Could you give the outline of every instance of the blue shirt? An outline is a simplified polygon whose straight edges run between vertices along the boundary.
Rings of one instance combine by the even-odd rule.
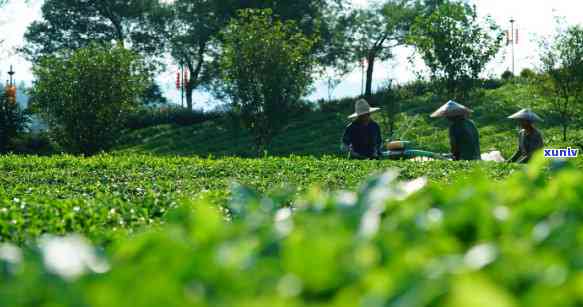
[[[365,157],[371,158],[380,154],[380,150],[382,145],[382,139],[379,125],[375,121],[370,121],[367,125],[358,122],[354,122],[347,126],[344,133],[342,141],[345,146],[348,146],[352,145],[352,150],[357,153]]]

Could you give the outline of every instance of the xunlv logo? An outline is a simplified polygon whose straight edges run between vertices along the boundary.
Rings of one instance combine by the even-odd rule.
[[[560,158],[574,158],[578,157],[579,149],[573,149],[569,147],[570,148],[564,149],[544,149],[544,155],[545,157]]]

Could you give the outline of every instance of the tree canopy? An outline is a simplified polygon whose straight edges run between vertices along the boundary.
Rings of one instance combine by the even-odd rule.
[[[144,56],[153,56],[158,55],[163,51],[160,34],[153,30],[145,20],[158,5],[158,0],[45,0],[42,6],[42,20],[34,21],[28,28],[24,36],[25,44],[21,50],[30,61],[37,62],[41,56],[53,54],[63,49],[73,50],[87,46],[93,43],[107,44],[115,41],[121,45],[128,47]]]
[[[55,140],[68,151],[73,153],[94,154],[102,150],[109,149],[116,141],[128,115],[137,105],[151,78],[149,69],[139,55],[122,47],[116,46],[91,45],[78,49],[71,53],[43,57],[33,69],[36,81],[31,91],[32,108],[45,119]]]
[[[464,100],[466,94],[485,67],[497,54],[500,49],[504,35],[499,26],[489,17],[479,21],[475,7],[457,1],[443,1],[443,3],[436,4],[433,10],[428,11],[426,15],[419,15],[416,20],[411,30],[410,41],[421,55],[431,72],[432,79],[441,81],[451,98]]]
[[[298,31],[296,24],[292,21],[281,21],[271,15],[271,10],[242,10],[238,19],[232,21],[223,33],[225,47],[221,62],[226,91],[230,96],[234,109],[238,110],[247,127],[253,132],[256,138],[256,144],[259,150],[269,144],[274,135],[285,126],[293,106],[299,103],[302,96],[306,94],[312,79],[312,75],[315,62],[311,51],[313,46],[317,41],[317,37],[308,37]]]
[[[372,94],[372,81],[374,68],[376,61],[385,61],[393,56],[393,48],[406,43],[406,37],[418,11],[418,7],[415,1],[409,0],[388,0],[382,5],[366,9],[358,9],[351,13],[347,18],[349,21],[349,27],[345,33],[346,37],[346,49],[348,62],[354,64],[366,65],[366,77],[365,96],[370,97]]]
[[[544,95],[551,98],[551,112],[557,115],[563,128],[563,139],[567,141],[567,131],[569,126],[578,118],[583,115],[581,111],[583,104],[583,27],[579,26],[571,26],[566,29],[561,31],[554,37],[552,41],[543,41],[541,44],[541,60],[538,89]]]

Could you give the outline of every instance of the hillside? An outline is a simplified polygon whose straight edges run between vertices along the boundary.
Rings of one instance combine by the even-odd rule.
[[[122,144],[117,150],[121,152],[146,153],[161,155],[235,156],[250,157],[254,156],[252,139],[249,133],[224,119],[193,126],[161,125],[129,132],[122,140]],[[471,102],[466,104],[475,111],[472,117],[480,130],[482,151],[500,150],[506,158],[513,154],[517,141],[517,132],[516,123],[505,118],[523,107],[532,107],[546,119],[539,127],[543,132],[547,146],[575,145],[582,134],[581,130],[572,129],[569,135],[572,142],[564,145],[559,124],[543,110],[546,106],[535,98],[526,85],[518,82],[505,84],[495,89],[485,89],[474,95]],[[328,102],[314,110],[292,119],[289,125],[274,141],[267,154],[275,156],[306,155],[320,156],[341,154],[339,146],[344,127],[348,124],[346,116],[353,112],[353,99],[344,99],[337,101]],[[437,152],[447,152],[449,148],[446,120],[440,119],[430,119],[429,114],[446,101],[438,98],[430,92],[426,91],[403,101],[401,105],[401,114],[397,117],[394,138],[411,141],[419,148]],[[372,116],[380,123],[384,134],[388,139],[388,127],[381,112]]]

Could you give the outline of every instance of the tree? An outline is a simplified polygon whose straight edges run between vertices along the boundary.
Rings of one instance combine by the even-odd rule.
[[[170,54],[177,63],[185,68],[188,73],[188,82],[185,82],[185,89],[187,108],[192,111],[193,101],[193,92],[198,88],[209,83],[217,74],[212,59],[217,57],[217,38],[219,33],[230,19],[234,4],[229,0],[177,0],[173,2],[161,5],[160,9],[148,18],[148,22],[157,33],[161,33],[164,41]]]
[[[274,14],[283,21],[293,20],[305,35],[310,36],[317,34],[324,38],[326,43],[320,41],[312,47],[312,51],[323,65],[335,65],[338,60],[340,49],[339,35],[340,27],[335,24],[335,14],[342,11],[344,0],[311,0],[307,1],[285,0],[247,0],[243,1],[235,0],[177,0],[162,6],[156,15],[150,16],[150,22],[165,39],[172,56],[179,65],[183,65],[188,72],[189,78],[185,85],[187,108],[192,109],[192,103],[193,92],[200,88],[214,88],[217,95],[221,95],[221,85],[216,83],[216,76],[220,75],[218,62],[212,59],[217,59],[222,47],[220,32],[224,29],[230,19],[237,17],[237,11],[241,9],[271,9]]]
[[[109,148],[114,144],[124,126],[128,113],[136,107],[143,92],[150,83],[151,77],[148,67],[138,54],[118,46],[91,45],[72,52],[63,52],[58,55],[43,58],[32,68],[36,81],[31,92],[31,106],[48,123],[50,132],[56,141],[70,152],[90,155]]]
[[[238,20],[233,20],[223,32],[224,48],[221,63],[225,85],[225,89],[231,98],[234,110],[238,110],[243,121],[255,136],[255,143],[259,152],[269,144],[274,136],[285,126],[288,120],[288,115],[292,108],[300,102],[300,98],[307,94],[308,88],[312,81],[312,75],[315,64],[312,49],[317,40],[315,37],[308,37],[301,33],[295,22],[291,21],[284,22],[273,17],[271,10],[241,10]]]
[[[361,63],[364,59],[366,62],[366,76],[365,97],[370,97],[372,94],[372,87],[374,67],[377,60],[383,61],[392,57],[393,48],[406,43],[406,36],[415,18],[417,11],[417,7],[413,0],[388,0],[383,6],[366,9],[356,10],[348,18],[352,21],[352,26],[346,33],[347,36],[348,50],[350,54],[349,62],[354,63]]]
[[[434,8],[425,15],[418,16],[411,30],[410,41],[421,55],[431,72],[432,79],[444,84],[448,94],[451,98],[458,99],[463,101],[485,67],[497,54],[500,49],[504,35],[499,26],[488,16],[482,23],[478,18],[475,7],[452,1],[438,1]]]
[[[20,50],[30,61],[37,62],[42,56],[51,55],[63,49],[75,50],[94,43],[109,44],[114,40],[122,46],[126,46],[153,60],[163,49],[160,33],[149,27],[149,23],[145,22],[147,17],[158,8],[158,0],[45,0],[42,6],[42,19],[34,22],[29,26],[24,36],[25,44]]]
[[[567,29],[558,33],[554,38],[552,42],[544,41],[541,42],[541,58],[540,75],[537,76],[539,83],[539,90],[546,96],[551,98],[551,112],[555,113],[559,117],[563,131],[563,138],[566,142],[568,128],[581,114],[581,109],[583,106],[583,27],[579,26],[572,26]]]

